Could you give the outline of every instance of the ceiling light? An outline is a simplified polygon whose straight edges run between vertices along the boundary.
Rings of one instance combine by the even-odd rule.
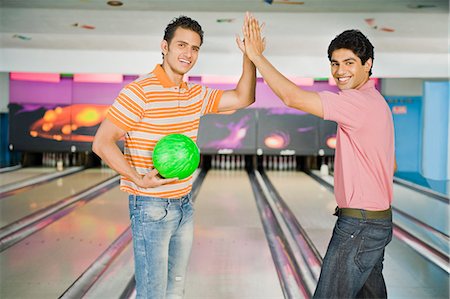
[[[298,1],[282,0],[274,0],[276,1],[270,0],[264,0],[264,2],[271,5],[272,4],[289,4],[298,5],[302,5],[305,3],[302,1]]]
[[[123,4],[123,2],[121,1],[109,1],[106,3],[110,6],[116,7],[124,5]]]
[[[32,38],[27,36],[16,34],[15,34],[11,37],[14,38],[15,38],[27,41],[31,40]]]
[[[420,4],[411,4],[407,6],[408,8],[415,9],[417,9],[432,8],[436,7],[436,5]]]
[[[224,18],[220,19],[216,19],[216,22],[219,23],[230,23],[234,22],[235,19],[233,18]]]
[[[85,24],[75,23],[71,25],[74,27],[80,28],[84,29],[93,30],[95,29],[95,26]]]

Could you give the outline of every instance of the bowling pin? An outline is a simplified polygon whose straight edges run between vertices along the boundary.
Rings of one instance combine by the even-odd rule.
[[[228,154],[226,157],[226,169],[229,170],[231,165],[230,164],[230,157]]]

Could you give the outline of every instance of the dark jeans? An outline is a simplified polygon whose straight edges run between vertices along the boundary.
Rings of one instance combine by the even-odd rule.
[[[386,287],[382,273],[385,248],[392,238],[392,219],[377,219],[373,220],[352,218],[353,217],[340,216],[337,221],[334,228],[332,237],[330,242],[324,259],[320,276],[313,298],[387,298]]]

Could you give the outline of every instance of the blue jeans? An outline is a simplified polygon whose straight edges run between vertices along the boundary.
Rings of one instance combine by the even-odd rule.
[[[133,239],[135,267],[135,274],[137,298],[155,299],[182,298],[184,294],[185,277],[193,240],[193,206],[190,194],[178,199],[171,199],[129,195],[129,206]]]
[[[387,298],[386,287],[382,273],[385,248],[392,238],[392,219],[361,219],[350,217],[340,216],[336,222],[331,240],[328,246],[327,252],[324,259],[320,276],[313,298]]]

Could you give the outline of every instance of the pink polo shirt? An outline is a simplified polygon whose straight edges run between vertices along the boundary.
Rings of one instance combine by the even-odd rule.
[[[373,82],[369,81],[359,89],[342,90],[338,94],[326,91],[319,93],[323,107],[324,119],[334,121],[338,123],[334,173],[334,190],[337,203],[340,208],[356,208],[376,211],[388,209],[391,204],[393,195],[394,149],[394,131],[391,111],[382,95],[376,90]]]

